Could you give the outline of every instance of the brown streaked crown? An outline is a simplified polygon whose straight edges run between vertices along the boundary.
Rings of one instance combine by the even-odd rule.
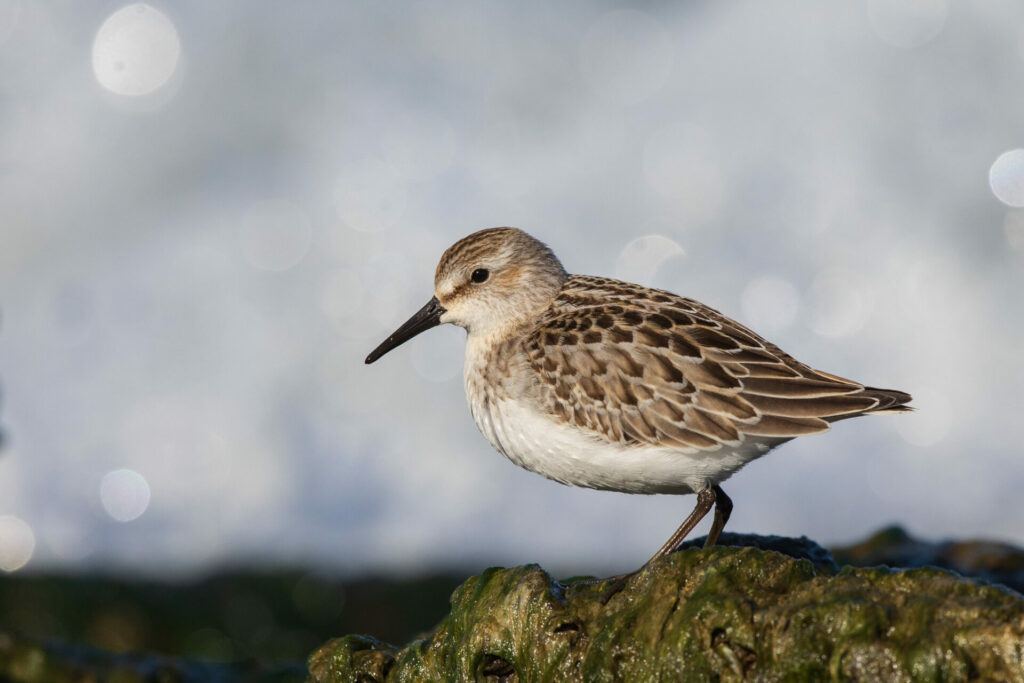
[[[564,281],[566,274],[560,262],[548,246],[518,228],[508,227],[496,227],[477,231],[456,242],[443,253],[435,272],[435,285],[450,279],[465,279],[477,267],[493,267],[497,265],[518,264],[531,267],[534,275],[541,274]]]
[[[447,249],[440,260],[435,273],[435,295],[446,310],[443,321],[461,325],[471,332],[490,332],[500,329],[509,330],[533,319],[548,307],[561,288],[567,275],[559,260],[545,244],[516,228],[505,227],[480,230],[460,240]],[[487,278],[480,282],[473,282],[472,274],[479,270],[487,271]]]

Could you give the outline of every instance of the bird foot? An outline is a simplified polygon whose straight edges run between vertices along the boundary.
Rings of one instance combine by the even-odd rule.
[[[602,605],[606,605],[610,599],[623,590],[631,578],[641,571],[639,569],[631,572],[610,577],[602,578],[592,578],[573,581],[570,585],[573,588],[588,586],[595,586],[608,584],[599,599]]]
[[[631,578],[635,576],[640,570],[635,571],[615,576],[604,580],[605,581],[612,581],[601,597],[600,601],[602,605],[606,605],[613,597],[625,588]]]

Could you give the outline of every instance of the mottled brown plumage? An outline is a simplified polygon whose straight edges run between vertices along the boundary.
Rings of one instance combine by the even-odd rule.
[[[540,407],[553,417],[592,431],[618,444],[671,445],[687,449],[707,449],[722,445],[738,445],[745,434],[784,439],[827,430],[829,422],[870,412],[903,411],[911,396],[903,392],[877,389],[814,369],[799,362],[752,331],[699,302],[668,293],[606,278],[570,275],[553,302],[522,341],[522,349],[538,379]]]
[[[465,371],[466,393],[475,422],[491,444],[514,463],[562,483],[632,493],[698,493],[697,507],[654,557],[672,551],[713,506],[716,514],[706,544],[715,542],[729,516],[732,504],[719,485],[745,464],[794,437],[826,431],[831,422],[868,413],[908,411],[909,394],[871,387],[806,366],[747,328],[699,302],[667,292],[602,277],[568,275],[549,247],[514,227],[479,231],[452,245],[441,258],[435,276],[435,297],[366,358],[369,363],[418,333],[440,323],[456,323],[468,331]]]

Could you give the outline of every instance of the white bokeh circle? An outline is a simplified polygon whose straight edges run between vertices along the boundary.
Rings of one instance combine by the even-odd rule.
[[[667,236],[656,234],[651,234],[636,238],[627,243],[620,253],[615,265],[615,276],[620,279],[643,284],[650,284],[659,268],[669,259],[685,255],[684,249],[676,242]]]
[[[1019,208],[1024,206],[1024,149],[1017,148],[1004,152],[994,161],[989,170],[989,184],[994,195],[1006,205]]]
[[[10,573],[22,568],[32,557],[35,547],[35,536],[31,527],[21,518],[11,515],[2,515],[0,519],[0,570]]]
[[[115,94],[127,97],[141,97],[156,91],[170,81],[178,66],[181,52],[181,46],[176,26],[164,13],[145,3],[136,3],[122,7],[109,15],[97,31],[92,48],[92,64],[94,75],[102,87]]]
[[[107,473],[102,479],[100,485],[100,499],[104,509],[111,518],[120,522],[126,522],[134,520],[141,516],[149,506],[150,500],[150,488],[146,479],[136,471],[129,469],[118,469]]]

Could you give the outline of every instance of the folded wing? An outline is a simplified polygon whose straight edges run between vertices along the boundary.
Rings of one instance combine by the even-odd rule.
[[[774,442],[827,430],[832,421],[867,413],[910,410],[908,393],[878,389],[806,367],[748,329],[700,303],[665,292],[602,278],[572,276],[541,325],[525,340],[525,352],[537,379],[536,387],[543,406],[554,416],[623,444],[658,445],[693,452],[738,445],[753,437]]]

